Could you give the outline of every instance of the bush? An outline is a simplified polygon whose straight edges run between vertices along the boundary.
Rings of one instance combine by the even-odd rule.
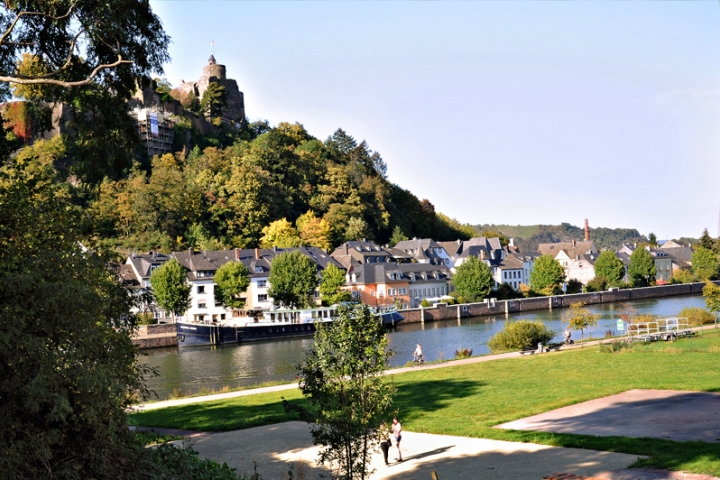
[[[148,312],[144,312],[137,315],[137,322],[135,322],[139,325],[149,325],[156,324],[158,323],[157,318],[156,320],[153,314],[153,313]]]
[[[571,279],[567,281],[567,289],[566,293],[569,294],[573,294],[582,293],[582,290],[583,284],[579,281],[575,279]]]
[[[431,306],[429,301],[428,300],[424,298],[421,302],[421,307],[423,308],[427,308]]]
[[[509,283],[503,283],[493,292],[490,295],[498,300],[506,300],[518,298],[519,294]]]
[[[628,352],[632,351],[633,346],[629,342],[618,340],[620,341],[616,341],[600,345],[599,352],[602,353],[619,353]]]
[[[697,281],[697,278],[692,274],[691,270],[683,268],[683,269],[676,270],[670,280],[670,284],[679,284],[692,283]]]
[[[601,277],[596,277],[588,282],[585,289],[589,292],[600,292],[606,290],[607,286],[607,282],[605,278]]]
[[[715,323],[715,315],[703,308],[699,307],[686,307],[677,315],[680,317],[685,317],[688,319],[690,326],[697,326],[711,324]]]
[[[525,320],[517,321],[506,321],[504,329],[496,334],[489,340],[488,345],[491,351],[495,352],[513,350],[519,350],[525,348],[536,347],[538,343],[546,343],[556,335],[556,332],[550,329],[540,320],[531,321]]]

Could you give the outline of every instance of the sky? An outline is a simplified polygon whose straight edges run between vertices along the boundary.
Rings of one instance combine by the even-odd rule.
[[[339,127],[383,156],[391,181],[432,202],[437,210],[464,223],[524,225],[569,223],[580,227],[587,217],[591,227],[634,228],[646,235],[653,231],[658,238],[699,237],[706,227],[714,237],[720,233],[720,1],[561,2],[557,1],[374,1],[150,1],[173,41],[164,75],[173,85],[198,79],[212,52],[243,91],[248,119],[302,123],[309,133],[323,141]]]

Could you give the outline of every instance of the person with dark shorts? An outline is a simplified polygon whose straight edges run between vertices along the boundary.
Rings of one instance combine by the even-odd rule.
[[[397,462],[402,462],[403,461],[400,447],[400,443],[402,438],[402,429],[401,425],[396,416],[394,416],[392,420],[392,424],[393,424],[392,428],[393,436],[395,440],[398,451],[398,455]]]
[[[384,458],[385,465],[387,466],[389,465],[388,458],[389,450],[392,444],[392,440],[388,437],[388,438],[380,443],[380,445]]]

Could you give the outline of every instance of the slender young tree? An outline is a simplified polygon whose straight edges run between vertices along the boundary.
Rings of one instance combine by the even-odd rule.
[[[189,309],[191,301],[190,297],[191,287],[187,281],[185,269],[181,266],[177,260],[173,258],[161,266],[154,270],[150,278],[150,283],[153,295],[159,307],[166,311],[171,312],[176,316],[182,315]]]
[[[240,297],[246,291],[250,284],[249,273],[247,269],[243,263],[239,261],[230,261],[221,266],[216,272],[214,276],[214,281],[216,284],[214,288],[214,297],[216,302],[228,308],[241,308],[245,305],[245,301]]]
[[[563,322],[569,323],[569,328],[575,330],[581,330],[581,346],[583,345],[584,335],[584,330],[592,326],[596,325],[600,315],[598,314],[593,314],[583,306],[586,305],[581,302],[571,303],[569,310],[563,315]]]
[[[299,412],[310,424],[314,443],[322,446],[317,463],[337,466],[339,478],[347,480],[362,480],[368,478],[372,472],[369,461],[383,438],[383,426],[386,422],[395,389],[392,384],[383,380],[383,373],[388,367],[387,337],[378,320],[364,305],[338,307],[338,315],[332,324],[318,326],[313,347],[308,351],[301,367],[301,378],[299,386],[303,394],[310,400],[311,408],[306,408],[284,401],[286,410]]]

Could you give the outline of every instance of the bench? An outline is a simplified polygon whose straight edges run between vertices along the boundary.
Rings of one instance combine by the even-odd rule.
[[[545,352],[555,351],[559,351],[563,345],[562,343],[551,343],[553,344],[548,344],[545,349]]]
[[[535,353],[536,353],[537,349],[536,347],[524,347],[520,352],[521,355],[529,354],[532,355]]]

